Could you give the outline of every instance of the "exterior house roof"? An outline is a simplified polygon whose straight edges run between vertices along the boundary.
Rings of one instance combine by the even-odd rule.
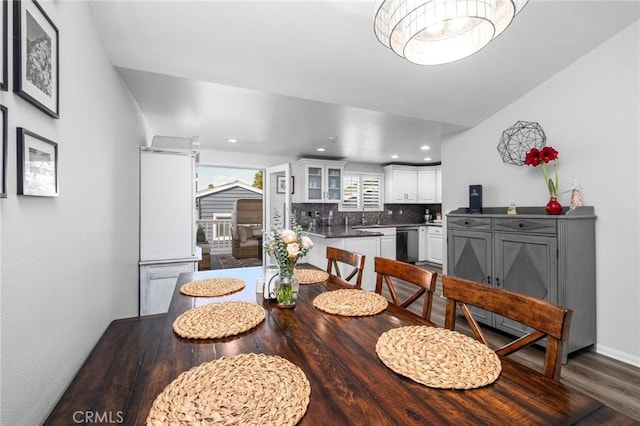
[[[247,184],[241,181],[237,180],[228,183],[203,190],[197,192],[196,197],[197,199],[228,190],[234,188],[242,188],[254,192],[254,193],[262,195],[263,191],[262,190]]]

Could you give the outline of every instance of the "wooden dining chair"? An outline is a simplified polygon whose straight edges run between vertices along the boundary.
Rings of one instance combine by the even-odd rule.
[[[350,283],[355,287],[353,288],[361,289],[362,281],[362,275],[365,263],[365,257],[367,256],[334,247],[327,247],[326,252],[326,256],[328,261],[327,268],[327,273],[332,274],[334,269],[337,277],[342,278],[349,283],[355,276],[356,278],[355,283]],[[339,264],[340,263],[354,267],[354,268],[344,279],[342,276]]]
[[[533,329],[531,332],[495,350],[498,355],[508,355],[547,337],[543,374],[548,377],[559,380],[562,362],[563,348],[563,343],[568,340],[573,311],[540,299],[452,276],[443,276],[443,296],[447,298],[445,320],[445,328],[454,330],[456,318],[456,304],[460,307],[477,340],[489,346],[478,324],[469,309],[469,305],[486,310],[518,322]]]
[[[437,272],[431,271],[427,269],[404,262],[386,258],[375,257],[375,271],[377,275],[375,292],[382,295],[383,283],[386,287],[390,294],[392,303],[404,308],[408,307],[424,294],[424,302],[421,316],[430,321],[433,296],[436,286]],[[396,287],[392,278],[395,278],[418,287],[418,289],[403,301],[400,301]]]

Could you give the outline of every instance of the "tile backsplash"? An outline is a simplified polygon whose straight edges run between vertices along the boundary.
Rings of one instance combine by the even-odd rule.
[[[302,216],[310,216],[315,219],[318,215],[321,218],[333,217],[333,225],[344,225],[347,220],[350,225],[361,225],[363,216],[367,224],[389,224],[424,223],[425,210],[428,209],[434,220],[436,213],[441,213],[441,204],[385,204],[383,212],[338,212],[338,204],[306,203],[292,203],[292,209],[295,219],[299,224]]]

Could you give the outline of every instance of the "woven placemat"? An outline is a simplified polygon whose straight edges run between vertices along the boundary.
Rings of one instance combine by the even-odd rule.
[[[181,374],[162,391],[152,405],[145,424],[156,426],[172,424],[209,425],[295,425],[306,412],[311,391],[309,382],[302,370],[287,360],[280,357],[261,354],[242,354],[205,363]]]
[[[264,308],[254,303],[244,302],[221,302],[200,306],[189,310],[180,315],[173,323],[173,328],[175,333],[184,338],[203,339],[219,338],[238,334],[246,331],[254,327],[263,321],[265,317],[265,312]]]
[[[317,308],[328,313],[346,316],[359,316],[374,315],[386,309],[388,303],[385,298],[378,294],[363,290],[357,289],[341,289],[332,291],[325,292],[317,296],[313,301],[313,305]]]
[[[427,386],[436,388],[459,389],[470,389],[484,386],[494,382],[501,373],[501,363],[495,352],[481,343],[469,337],[447,329],[425,326],[407,326],[389,330],[380,336],[376,345],[376,351],[382,362],[395,372]]]
[[[299,281],[300,284],[311,284],[318,283],[326,281],[329,277],[329,275],[326,271],[309,269],[295,269],[294,272]]]
[[[232,278],[208,278],[189,282],[183,285],[180,289],[181,293],[188,296],[213,297],[225,295],[241,290],[245,287],[245,283],[242,279]]]

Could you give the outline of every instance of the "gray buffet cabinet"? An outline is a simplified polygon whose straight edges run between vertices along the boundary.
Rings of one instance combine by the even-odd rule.
[[[593,207],[583,206],[570,211],[566,207],[561,215],[547,215],[544,207],[518,207],[518,215],[506,215],[506,208],[484,208],[481,214],[470,214],[467,208],[456,209],[447,215],[447,274],[533,296],[572,309],[573,313],[569,341],[565,343],[563,357],[565,362],[569,353],[594,344],[596,335],[595,276],[595,216]],[[526,328],[521,324],[485,311],[474,309],[474,315],[479,322],[516,336],[524,335]]]

